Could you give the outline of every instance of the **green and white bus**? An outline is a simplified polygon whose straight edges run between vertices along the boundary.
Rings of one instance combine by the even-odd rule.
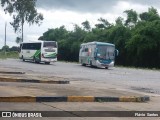
[[[115,45],[110,43],[100,42],[87,42],[89,43],[85,43],[81,44],[80,50],[79,53],[79,61],[83,66],[87,65],[94,66],[102,68],[107,68],[108,70],[108,67],[113,67],[115,62],[115,57],[118,56],[118,50],[115,49]]]
[[[53,41],[38,41],[36,42],[22,42],[20,45],[20,53],[19,55],[20,59],[24,60],[22,61],[29,60],[30,60],[37,63],[44,62],[46,64],[50,64],[50,62],[56,62],[57,60],[57,50],[58,52],[57,48],[58,48],[57,42]]]

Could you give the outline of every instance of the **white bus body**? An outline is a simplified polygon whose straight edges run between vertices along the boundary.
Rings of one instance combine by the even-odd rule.
[[[88,42],[90,43],[85,43],[81,44],[79,55],[79,61],[83,66],[87,65],[94,66],[98,67],[103,68],[113,67],[115,62],[115,56],[118,55],[118,50],[115,50],[115,45],[113,44],[102,42]]]
[[[37,42],[24,42],[20,44],[20,52],[19,56],[21,60],[22,59],[24,60],[22,61],[29,60],[33,61],[37,63],[41,62],[45,62],[46,64],[50,64],[50,62],[56,62],[57,60],[57,50],[58,52],[57,47],[58,47],[57,42],[53,41],[39,41]]]

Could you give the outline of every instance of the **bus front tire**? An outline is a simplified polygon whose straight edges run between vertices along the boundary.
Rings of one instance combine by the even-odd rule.
[[[108,69],[108,67],[105,67],[105,69]]]
[[[84,61],[81,60],[81,64],[82,66],[86,66],[86,64],[82,62]]]
[[[86,66],[86,64],[84,63],[81,64],[82,66]]]

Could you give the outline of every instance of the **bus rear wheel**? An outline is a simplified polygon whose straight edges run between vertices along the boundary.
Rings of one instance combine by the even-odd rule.
[[[24,62],[26,60],[23,58],[23,54],[21,58]]]
[[[86,64],[82,62],[84,61],[81,60],[81,64],[82,66],[86,66]]]

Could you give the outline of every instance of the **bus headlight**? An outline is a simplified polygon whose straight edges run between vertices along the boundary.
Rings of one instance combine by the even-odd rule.
[[[115,66],[114,65],[114,61],[113,61],[108,65],[111,67]]]

